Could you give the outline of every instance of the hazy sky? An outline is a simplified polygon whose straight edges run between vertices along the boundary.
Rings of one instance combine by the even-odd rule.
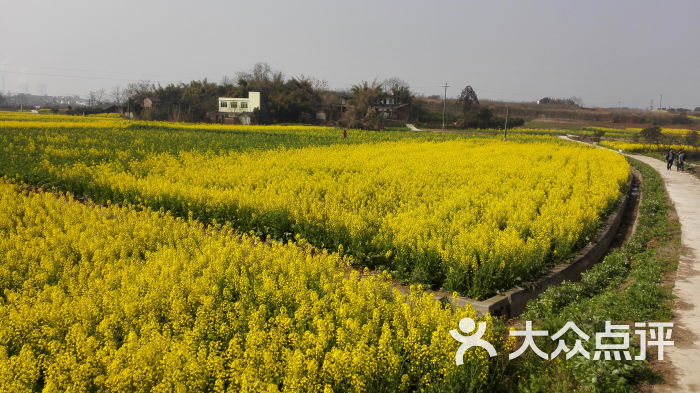
[[[649,1],[645,0],[460,1],[308,0],[281,1],[81,0],[0,0],[0,70],[7,91],[36,93],[85,95],[89,91],[146,79],[165,83],[206,77],[217,82],[262,60],[289,76],[304,74],[327,80],[332,88],[346,88],[358,81],[398,77],[409,83],[416,92],[439,95],[446,80],[450,86],[447,96],[456,96],[467,83],[473,86],[480,98],[532,101],[544,96],[579,96],[588,105],[648,107],[652,98],[656,106],[662,93],[664,106],[693,108],[700,105],[700,0]]]

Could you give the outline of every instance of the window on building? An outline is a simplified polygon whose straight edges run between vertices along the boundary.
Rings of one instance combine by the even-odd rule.
[[[224,108],[227,107],[227,102],[223,101],[221,102],[220,103],[220,107]]]
[[[245,102],[241,102],[241,108],[244,109],[248,107],[248,103],[244,101]]]
[[[231,106],[229,107],[233,108],[237,108],[237,102],[233,101],[235,102],[231,102]]]

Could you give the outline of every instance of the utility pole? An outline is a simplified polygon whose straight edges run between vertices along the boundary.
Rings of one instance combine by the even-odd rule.
[[[444,87],[444,92],[443,111],[442,128],[443,132],[445,129],[445,125],[446,107],[446,92],[448,87],[450,87],[447,83],[443,86],[441,87]]]
[[[662,102],[663,94],[660,94],[660,98],[658,110],[659,108],[659,111],[662,107]]]
[[[622,101],[618,101],[618,109],[621,109]]]
[[[650,110],[653,110],[654,106],[653,97],[650,102]]]
[[[509,112],[509,108],[507,105],[506,110],[506,115],[505,120],[504,131],[503,140],[505,141],[507,138],[507,131]]]

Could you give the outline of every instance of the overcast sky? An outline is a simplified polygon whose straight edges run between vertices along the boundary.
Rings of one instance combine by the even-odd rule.
[[[327,0],[262,1],[124,0],[0,0],[0,68],[6,91],[57,95],[80,94],[137,80],[169,82],[205,78],[216,81],[263,61],[289,76],[308,75],[327,80],[332,88],[347,88],[358,81],[398,77],[409,83],[414,90],[426,94],[442,94],[441,84],[449,83],[448,96],[456,96],[467,83],[473,86],[480,98],[532,101],[545,96],[563,97],[580,96],[588,106],[613,106],[648,107],[652,98],[658,106],[659,94],[663,94],[663,106],[700,107],[700,0],[649,1],[645,0],[456,1],[372,0],[339,1]]]

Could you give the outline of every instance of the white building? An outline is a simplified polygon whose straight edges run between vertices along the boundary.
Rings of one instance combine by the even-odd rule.
[[[246,124],[250,124],[251,120],[250,114],[256,109],[259,109],[261,104],[261,97],[260,92],[249,92],[247,98],[218,97],[218,111],[221,116],[217,116],[217,122],[230,123],[228,122]]]
[[[241,113],[252,113],[255,109],[259,109],[261,100],[260,96],[260,92],[249,92],[248,97],[246,98],[238,98],[220,97],[218,98],[219,104],[219,112],[240,114]]]

